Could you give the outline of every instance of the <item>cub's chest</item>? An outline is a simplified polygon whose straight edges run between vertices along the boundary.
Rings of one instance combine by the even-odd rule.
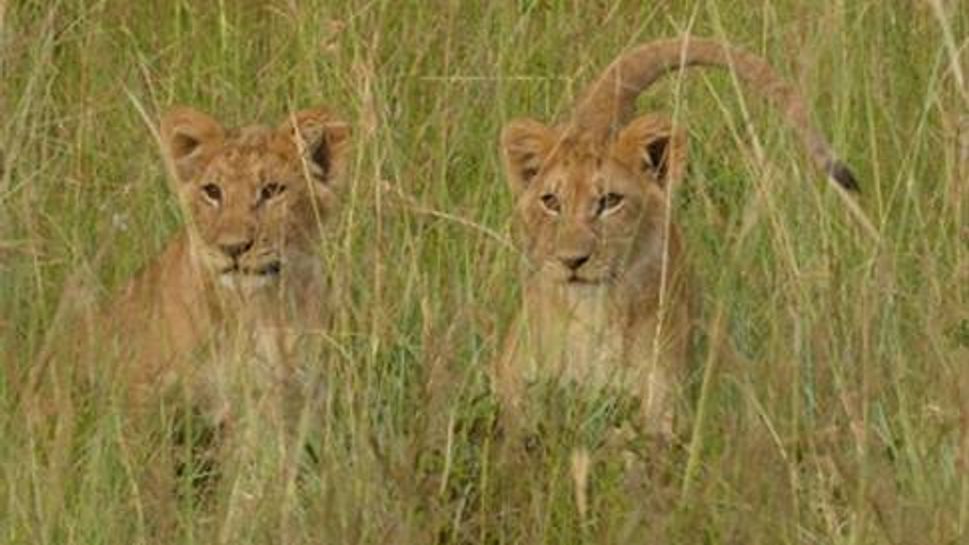
[[[307,317],[302,321],[280,308],[265,308],[255,305],[248,308],[236,309],[236,313],[221,322],[214,330],[209,343],[203,348],[195,365],[193,386],[201,402],[214,421],[220,421],[242,403],[287,395],[287,391],[301,376],[300,368],[309,356],[301,353],[301,340],[313,333],[307,330],[308,323],[314,323]]]
[[[593,387],[621,387],[631,381],[630,373],[637,369],[630,349],[639,342],[632,342],[622,308],[603,288],[585,287],[567,291],[532,301],[526,308],[528,327],[526,342],[529,346],[526,368],[526,380],[531,381],[551,378]]]

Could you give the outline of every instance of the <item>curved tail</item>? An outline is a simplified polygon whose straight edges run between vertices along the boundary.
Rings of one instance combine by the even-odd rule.
[[[795,88],[782,79],[764,59],[741,49],[714,40],[685,37],[646,43],[621,56],[608,67],[603,75],[587,90],[574,112],[575,129],[606,137],[633,117],[636,98],[649,87],[667,73],[694,66],[711,66],[731,69],[746,84],[764,96],[772,105],[780,110],[788,123],[793,127],[806,149],[811,160],[835,182],[847,190],[859,191],[858,183],[849,169],[835,154],[824,136],[810,122],[805,102]]]

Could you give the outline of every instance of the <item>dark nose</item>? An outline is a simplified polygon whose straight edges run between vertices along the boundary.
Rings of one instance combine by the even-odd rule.
[[[584,264],[589,261],[590,257],[589,255],[583,255],[577,256],[571,255],[573,256],[561,256],[559,259],[562,264],[572,271],[576,271]]]
[[[235,259],[247,252],[252,247],[253,243],[251,240],[230,244],[221,244],[219,247],[224,253],[233,259]]]

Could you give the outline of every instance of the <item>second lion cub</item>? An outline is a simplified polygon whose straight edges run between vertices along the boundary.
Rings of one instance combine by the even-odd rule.
[[[508,122],[500,139],[506,174],[516,200],[515,215],[521,245],[528,261],[522,311],[507,337],[504,352],[491,371],[504,410],[514,417],[530,382],[548,379],[569,381],[594,388],[608,388],[627,392],[640,400],[642,425],[649,434],[670,438],[673,432],[675,393],[683,375],[692,320],[689,301],[692,296],[680,230],[670,217],[669,194],[684,175],[687,149],[685,132],[663,115],[649,114],[633,119],[636,97],[666,73],[695,65],[726,67],[776,107],[799,136],[811,160],[844,189],[857,189],[853,176],[835,156],[824,137],[809,122],[805,103],[795,89],[780,79],[762,58],[713,40],[683,38],[646,43],[619,57],[582,97],[571,120],[552,127],[527,118]]]

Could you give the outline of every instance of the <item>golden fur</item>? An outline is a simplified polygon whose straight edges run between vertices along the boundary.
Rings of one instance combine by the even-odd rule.
[[[335,211],[349,149],[350,127],[325,108],[304,110],[287,117],[276,129],[257,125],[228,130],[210,116],[190,108],[176,107],[162,118],[159,135],[172,186],[187,225],[100,310],[80,269],[68,281],[43,354],[31,371],[26,398],[29,419],[45,434],[52,433],[50,451],[64,470],[76,422],[74,392],[121,391],[122,413],[137,438],[157,436],[161,415],[175,414],[174,427],[162,426],[161,432],[190,447],[193,467],[222,468],[225,455],[236,461],[247,459],[249,449],[266,446],[276,452],[285,447],[288,477],[293,479],[301,422],[310,422],[322,392],[319,341],[329,322],[327,277],[320,251],[325,222]],[[176,520],[174,498],[176,469],[184,466],[183,448],[153,449],[150,441],[141,484],[159,541],[166,542]],[[248,422],[247,433],[229,433],[234,427]],[[204,433],[199,437],[182,435],[193,428]],[[250,440],[228,443],[225,439],[246,437]],[[190,423],[201,415],[201,427]]]
[[[316,373],[302,367],[295,348],[306,338],[322,334],[327,324],[328,288],[319,249],[324,221],[334,213],[349,146],[349,126],[323,107],[297,112],[276,128],[255,125],[229,130],[206,114],[187,107],[175,107],[163,117],[159,130],[163,153],[186,224],[146,266],[100,312],[82,308],[83,323],[75,323],[75,360],[90,379],[105,373],[121,382],[131,407],[139,413],[174,391],[188,396],[192,406],[213,426],[226,424],[241,396],[286,400],[307,386],[307,376]],[[55,388],[63,390],[72,372],[54,371]]]
[[[595,388],[609,388],[631,393],[641,401],[643,425],[649,434],[672,435],[676,388],[685,370],[691,325],[691,292],[680,231],[670,217],[670,193],[684,175],[686,156],[686,133],[662,115],[648,114],[631,120],[637,96],[665,73],[696,65],[725,66],[781,110],[801,139],[811,159],[844,188],[856,189],[855,179],[831,151],[823,136],[809,124],[803,99],[759,57],[715,41],[685,38],[647,43],[619,57],[589,89],[568,122],[551,127],[530,119],[511,120],[502,131],[501,148],[506,174],[516,200],[515,217],[528,268],[525,279],[523,307],[491,372],[505,411],[514,417],[530,382],[543,379],[568,380]]]

